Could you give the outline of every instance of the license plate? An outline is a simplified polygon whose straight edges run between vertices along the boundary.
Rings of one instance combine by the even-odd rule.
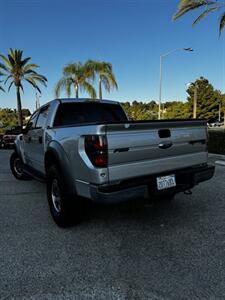
[[[167,188],[175,187],[176,185],[175,175],[167,175],[169,176],[157,177],[157,186],[158,190],[169,189]]]

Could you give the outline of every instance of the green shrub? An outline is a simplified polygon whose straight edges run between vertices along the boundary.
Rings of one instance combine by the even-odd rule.
[[[208,150],[210,153],[225,154],[225,129],[212,129],[208,130]]]

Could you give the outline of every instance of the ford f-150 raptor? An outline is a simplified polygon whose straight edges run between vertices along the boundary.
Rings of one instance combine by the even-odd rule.
[[[33,177],[46,180],[47,186],[47,196],[51,213],[55,221],[59,226],[64,227],[74,222],[80,222],[84,214],[84,204],[86,198],[96,202],[110,203],[143,197],[147,194],[150,197],[159,196],[171,198],[178,192],[189,190],[198,184],[211,178],[214,173],[214,166],[207,164],[207,123],[203,120],[171,120],[149,121],[129,121],[119,102],[103,100],[73,99],[56,99],[44,105],[33,114],[22,134],[18,136],[15,142],[15,151],[10,158],[10,164],[12,172],[17,179],[24,180]]]

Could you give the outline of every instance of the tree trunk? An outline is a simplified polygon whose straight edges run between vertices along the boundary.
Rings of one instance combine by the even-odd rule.
[[[224,130],[225,128],[225,108],[224,110]]]
[[[20,91],[20,87],[18,86],[16,86],[16,90],[17,102],[17,107],[18,121],[18,125],[22,127],[23,125],[22,107],[21,102]]]
[[[80,98],[79,97],[78,84],[75,84],[76,98]]]
[[[99,80],[99,99],[102,100],[102,82],[100,77]]]

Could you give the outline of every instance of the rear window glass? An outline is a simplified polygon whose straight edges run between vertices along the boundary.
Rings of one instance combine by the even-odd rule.
[[[54,123],[54,126],[66,126],[86,123],[105,122],[118,122],[127,121],[127,118],[123,110],[119,105],[100,103],[61,103],[57,111]]]

